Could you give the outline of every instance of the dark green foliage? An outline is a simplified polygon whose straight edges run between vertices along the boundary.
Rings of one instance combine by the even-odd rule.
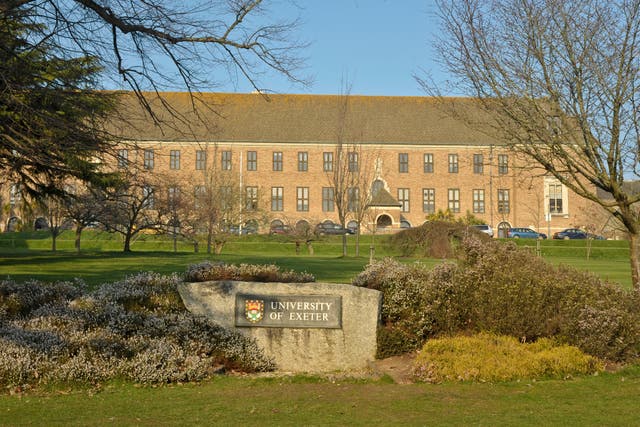
[[[542,337],[553,337],[578,347],[591,355],[616,361],[630,361],[640,356],[640,295],[603,282],[593,275],[565,267],[553,267],[526,250],[518,249],[514,244],[495,241],[484,241],[471,236],[464,239],[459,249],[457,263],[442,263],[429,271],[418,264],[405,265],[389,260],[371,266],[354,280],[354,284],[381,290],[384,295],[382,315],[386,331],[379,335],[385,339],[378,344],[392,347],[379,349],[380,354],[392,353],[401,347],[416,348],[428,338],[465,332],[491,332],[514,337],[527,342],[534,341]],[[404,347],[393,342],[405,339]],[[396,334],[396,339],[389,338],[389,334]]]
[[[482,239],[487,240],[490,238],[483,233],[460,222],[436,220],[425,223],[418,227],[403,230],[393,235],[389,240],[389,245],[394,247],[400,250],[402,256],[440,258],[453,258],[456,254],[456,250],[465,236],[470,235],[475,235]]]
[[[5,177],[22,184],[22,191],[33,196],[62,193],[65,178],[74,178],[95,183],[102,183],[111,176],[98,170],[96,156],[109,150],[113,145],[112,139],[101,130],[101,122],[113,108],[116,94],[89,90],[101,69],[96,58],[84,56],[69,58],[57,51],[50,43],[53,39],[46,39],[34,45],[28,35],[37,29],[36,24],[27,24],[22,11],[11,12],[0,12],[0,168],[4,171]]]

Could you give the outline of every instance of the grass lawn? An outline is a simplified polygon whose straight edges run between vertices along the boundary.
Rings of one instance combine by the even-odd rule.
[[[532,382],[528,381],[494,384],[394,384],[387,381],[331,381],[297,377],[261,379],[230,377],[220,377],[203,383],[154,387],[138,387],[130,384],[107,386],[99,391],[58,391],[53,393],[0,396],[0,425],[97,425],[288,425],[322,426],[337,425],[385,426],[391,425],[474,425],[509,426],[539,425],[626,426],[638,425],[638,407],[637,398],[640,394],[640,368],[624,372],[560,381],[555,380]]]

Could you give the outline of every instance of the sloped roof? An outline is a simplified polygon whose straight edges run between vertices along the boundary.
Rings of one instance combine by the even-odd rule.
[[[368,206],[373,207],[398,207],[402,205],[399,201],[392,196],[386,189],[380,187],[372,197],[371,201],[369,202]]]
[[[154,110],[164,124],[157,126],[131,93],[124,93],[119,110],[120,116],[108,125],[109,130],[126,139],[142,141],[197,141],[291,143],[336,143],[341,139],[343,143],[388,144],[438,144],[487,145],[500,143],[486,135],[471,129],[445,112],[437,99],[428,97],[409,97],[341,95],[273,95],[225,93],[203,93],[191,98],[188,93],[168,92],[161,94],[162,100],[154,94],[146,94]],[[472,98],[446,98],[448,103],[469,111],[478,110]],[[166,102],[179,118],[173,117],[161,102]],[[476,115],[480,121],[483,116],[479,111]]]

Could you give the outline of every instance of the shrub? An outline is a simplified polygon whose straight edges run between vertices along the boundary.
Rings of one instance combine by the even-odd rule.
[[[553,337],[573,345],[594,356],[620,362],[630,361],[640,356],[640,294],[626,291],[615,285],[605,283],[593,275],[565,267],[554,267],[513,244],[494,241],[483,241],[470,234],[459,246],[457,263],[445,262],[429,270],[417,264],[404,265],[390,259],[371,265],[352,282],[356,285],[378,289],[383,292],[382,327],[378,342],[380,355],[396,354],[407,349],[416,349],[429,338],[469,331],[476,332],[488,331],[530,342],[543,338]]]
[[[178,276],[164,276],[153,273],[143,273],[118,282],[104,285],[91,294],[69,288],[69,284],[50,285],[32,282],[26,287],[10,282],[3,282],[4,301],[9,301],[11,308],[0,323],[0,384],[10,386],[48,382],[82,381],[92,383],[114,378],[122,378],[145,383],[201,380],[224,368],[249,372],[270,370],[274,368],[272,361],[265,358],[255,342],[234,331],[222,328],[206,318],[188,313],[177,294]]]
[[[490,239],[487,235],[462,223],[449,221],[435,220],[426,223],[418,227],[403,230],[391,236],[388,243],[395,248],[399,249],[403,256],[408,256],[438,258],[451,258],[456,256],[457,248],[465,237],[469,235],[474,235],[479,239],[486,240]]]
[[[427,341],[414,362],[414,375],[417,380],[433,383],[448,381],[477,381],[486,382],[507,381],[521,379],[564,378],[575,375],[593,374],[603,369],[603,364],[597,359],[581,352],[578,348],[566,345],[559,345],[548,339],[541,339],[532,344],[520,343],[516,338],[486,333],[481,333],[474,336],[461,336],[449,338],[434,339]]]
[[[220,280],[254,281],[257,282],[287,282],[285,283],[298,282],[303,283],[315,281],[315,277],[307,272],[300,273],[292,270],[286,271],[282,271],[278,266],[272,265],[260,265],[242,264],[238,265],[226,264],[221,262],[215,263],[208,261],[189,266],[185,275],[185,281],[198,282]]]

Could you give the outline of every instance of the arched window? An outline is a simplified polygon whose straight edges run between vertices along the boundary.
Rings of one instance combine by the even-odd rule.
[[[511,229],[511,225],[507,222],[502,222],[498,224],[498,238],[507,238],[507,232],[510,227]]]

